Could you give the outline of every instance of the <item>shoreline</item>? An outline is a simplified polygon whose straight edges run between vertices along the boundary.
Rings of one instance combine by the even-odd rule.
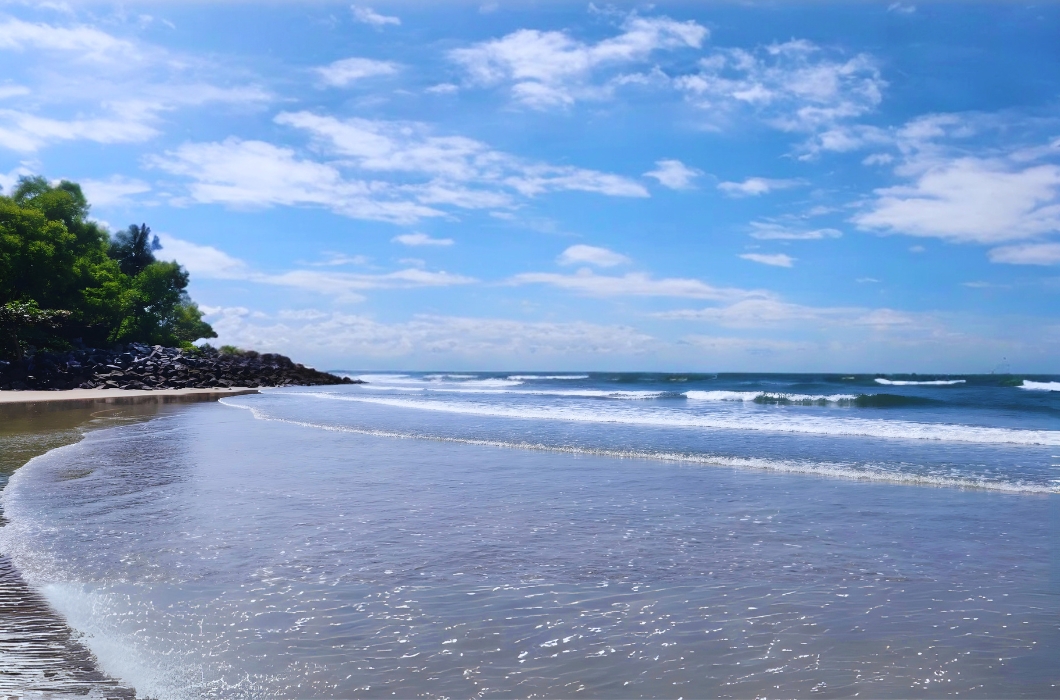
[[[175,403],[213,401],[225,397],[260,393],[259,389],[246,387],[218,387],[205,389],[193,388],[145,390],[131,389],[112,389],[26,390],[8,390],[0,391],[0,408],[15,408],[52,407],[61,408],[88,407],[96,403],[101,403],[125,405],[151,403]]]
[[[29,695],[51,697],[119,698],[129,700],[136,697],[136,691],[104,673],[90,650],[78,640],[77,634],[60,614],[53,610],[41,594],[28,584],[7,556],[0,552],[0,697],[24,697]],[[50,391],[0,391],[0,492],[5,487],[9,477],[33,458],[62,446],[79,442],[87,432],[137,420],[150,420],[164,405],[213,401],[224,397],[260,393],[256,388],[234,388],[138,390],[110,389],[81,389]],[[0,510],[0,528],[7,523]]]

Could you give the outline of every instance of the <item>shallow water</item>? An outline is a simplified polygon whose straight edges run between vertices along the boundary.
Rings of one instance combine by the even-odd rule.
[[[456,393],[444,409],[378,401],[398,392],[379,379],[370,387],[282,391],[187,407],[148,422],[92,433],[83,442],[49,452],[17,472],[2,498],[10,523],[0,535],[3,550],[84,637],[107,671],[156,698],[412,696],[685,696],[1057,697],[1060,606],[1056,542],[1060,523],[1050,461],[1056,425],[1047,397],[1028,422],[1016,420],[997,404],[959,416],[935,404],[897,409],[704,401],[706,409],[687,398],[611,399],[587,396]],[[824,434],[790,427],[840,421],[927,423],[933,418],[949,437],[961,426],[1044,433],[1046,443],[886,437],[887,425],[870,435]],[[443,403],[446,389],[519,389],[536,381],[481,376],[440,380],[411,377],[415,401]],[[733,426],[718,428],[700,424],[739,413]],[[650,416],[675,416],[685,423],[662,425]],[[933,385],[931,391],[970,391],[957,385]]]
[[[0,553],[0,696],[111,698],[132,698],[134,692],[102,674],[92,653],[77,639],[77,635],[37,592],[30,588],[7,557]],[[72,408],[56,405],[38,404],[34,406],[10,405],[0,407],[0,488],[5,486],[11,474],[28,460],[58,447],[80,441],[85,431],[147,419],[157,411],[154,406]],[[6,522],[0,509],[0,527]]]

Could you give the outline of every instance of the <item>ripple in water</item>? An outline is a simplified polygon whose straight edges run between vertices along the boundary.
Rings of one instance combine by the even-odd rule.
[[[255,419],[249,411],[208,404],[147,423],[91,434],[83,442],[40,457],[15,474],[2,500],[11,523],[0,535],[4,551],[79,631],[108,672],[155,698],[566,695],[649,696],[862,695],[1055,695],[1058,604],[1049,567],[1054,496],[918,488],[590,455],[562,454],[346,433]]]

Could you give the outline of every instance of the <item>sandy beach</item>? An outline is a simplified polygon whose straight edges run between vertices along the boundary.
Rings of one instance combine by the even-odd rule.
[[[73,406],[89,406],[95,403],[122,404],[162,403],[210,401],[229,396],[258,393],[257,389],[237,387],[227,388],[193,389],[134,390],[116,389],[77,389],[61,391],[0,391],[0,406],[31,406],[43,404]]]

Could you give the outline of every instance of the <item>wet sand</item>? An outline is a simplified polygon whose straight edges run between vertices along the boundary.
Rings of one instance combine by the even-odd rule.
[[[7,557],[0,554],[0,697],[38,697],[135,698],[135,691],[102,674],[92,653],[76,639],[76,635],[42,597],[29,587]],[[87,431],[152,418],[169,403],[211,401],[222,397],[257,392],[252,389],[193,389],[152,391],[96,390],[0,392],[0,490],[4,487],[12,473],[32,458],[61,446],[78,442]],[[0,527],[6,523],[0,511]]]
[[[101,389],[77,389],[61,391],[0,391],[0,407],[15,406],[31,406],[39,404],[64,404],[68,406],[90,407],[99,403],[116,404],[172,403],[216,400],[226,396],[259,393],[257,389],[244,388],[240,387],[224,388],[206,389],[173,389],[151,390]]]

